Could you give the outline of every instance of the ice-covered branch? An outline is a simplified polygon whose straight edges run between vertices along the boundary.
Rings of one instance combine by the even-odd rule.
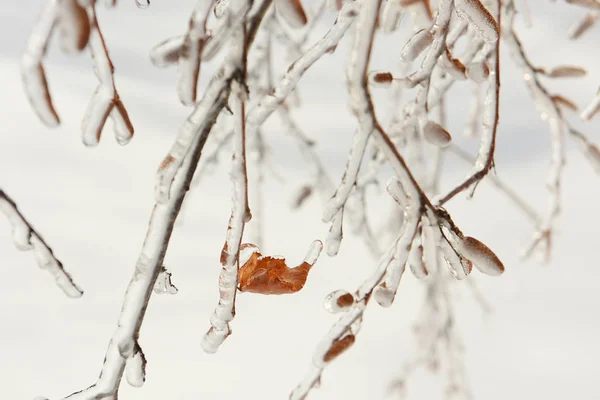
[[[74,298],[82,297],[83,292],[73,281],[71,277],[64,269],[63,265],[54,255],[52,250],[46,243],[41,236],[30,224],[20,212],[15,202],[0,188],[0,210],[6,217],[12,227],[12,231],[13,241],[17,249],[24,251],[29,250],[33,250],[39,267],[48,271],[54,278],[57,284],[67,296]]]
[[[495,174],[488,175],[489,182],[494,186],[495,186],[511,200],[516,207],[520,210],[536,225],[542,221],[542,217],[512,188]],[[459,158],[472,165],[475,161],[468,153],[457,146],[451,145],[446,150],[458,156]]]
[[[405,220],[401,234],[381,259],[375,271],[358,289],[349,302],[350,306],[343,307],[344,313],[332,327],[318,345],[312,359],[312,363],[308,372],[300,383],[291,393],[290,400],[297,400],[304,399],[312,388],[320,382],[322,372],[329,363],[345,351],[354,343],[356,335],[359,331],[363,316],[370,298],[375,288],[385,275],[391,263],[404,268],[409,253],[405,250],[410,248],[419,220],[419,210],[408,210],[410,216]],[[331,309],[330,301],[338,307],[343,304],[338,296],[328,296],[325,307]],[[395,272],[399,282],[401,273]]]
[[[540,221],[531,243],[524,251],[525,256],[530,255],[539,245],[545,245],[546,258],[549,258],[550,251],[552,227],[560,211],[560,183],[564,164],[565,150],[564,138],[569,129],[568,123],[554,98],[540,81],[539,76],[544,70],[533,66],[526,54],[524,49],[514,29],[514,20],[516,13],[513,1],[505,1],[502,8],[503,22],[503,38],[514,62],[520,68],[535,105],[545,121],[549,124],[551,141],[551,166],[548,174],[547,185],[549,196],[546,216]]]
[[[170,196],[163,202],[156,202],[150,218],[148,230],[142,248],[126,293],[116,329],[109,343],[101,373],[96,383],[88,388],[68,396],[68,400],[117,400],[121,380],[125,372],[130,385],[141,386],[144,380],[145,359],[138,342],[138,338],[149,300],[156,285],[157,279],[164,269],[163,262],[177,216],[188,190],[207,138],[218,116],[225,107],[230,94],[232,78],[242,74],[243,58],[239,58],[229,66],[233,70],[230,76],[217,73],[212,83],[214,87],[212,92],[207,92],[196,108],[201,108],[201,118],[197,119],[191,118],[199,113],[196,109],[188,121],[188,128],[199,134],[185,156],[172,182]],[[248,18],[246,39],[243,48],[250,46],[265,13],[270,4],[270,0],[266,0],[257,5],[256,12]],[[241,57],[245,50],[234,49],[234,53]]]
[[[26,51],[22,58],[21,73],[26,94],[32,107],[43,123],[50,127],[57,126],[60,121],[53,104],[46,77],[43,61],[53,32],[57,31],[63,52],[80,51],[89,46],[93,57],[94,71],[100,82],[91,100],[82,123],[82,139],[84,144],[90,146],[97,145],[106,120],[110,116],[114,123],[115,135],[118,143],[123,145],[129,142],[133,134],[133,127],[124,106],[117,93],[114,82],[113,67],[97,21],[95,10],[95,0],[86,1],[66,0],[48,0],[46,5],[33,29],[28,41]]]
[[[82,135],[83,143],[88,146],[94,146],[98,144],[103,129],[108,116],[112,119],[117,142],[122,145],[127,144],[133,136],[134,130],[125,107],[120,99],[114,83],[114,68],[109,56],[96,16],[95,5],[91,4],[87,9],[91,30],[89,43],[94,65],[94,71],[100,83],[90,101],[82,123]]]
[[[235,119],[233,143],[233,154],[231,170],[231,178],[233,182],[232,208],[226,235],[226,240],[222,251],[220,260],[223,267],[219,277],[219,302],[211,317],[211,327],[204,337],[202,343],[203,350],[209,353],[215,353],[231,332],[229,325],[235,315],[235,302],[238,283],[239,253],[244,231],[245,224],[251,219],[251,215],[248,204],[248,183],[246,167],[246,151],[245,112],[246,92],[242,82],[232,81],[232,94],[230,98],[230,107]],[[244,37],[240,31],[238,41],[241,49],[244,45]]]
[[[480,147],[477,158],[472,170],[466,179],[438,201],[439,206],[444,204],[458,194],[465,190],[471,189],[482,179],[486,176],[493,166],[497,131],[499,120],[500,73],[500,35],[494,36],[490,36],[496,39],[493,44],[488,43],[487,46],[493,46],[493,49],[487,61],[489,70],[488,87],[484,101],[485,106],[483,110],[483,121]],[[491,20],[493,21],[486,20],[490,25],[495,24],[497,31],[501,31],[503,26],[501,18],[500,5],[500,0],[495,6],[496,21]]]
[[[327,32],[325,36],[316,43],[291,65],[279,84],[275,87],[273,91],[264,96],[248,113],[247,120],[249,132],[253,131],[265,121],[286,98],[290,94],[306,71],[319,59],[325,54],[334,50],[338,43],[342,39],[355,18],[360,8],[360,2],[346,3],[339,14],[334,26]]]

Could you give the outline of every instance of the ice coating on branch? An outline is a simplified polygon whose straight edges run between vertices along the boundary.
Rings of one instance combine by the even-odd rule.
[[[400,57],[403,61],[408,62],[413,61],[426,49],[430,46],[434,39],[434,37],[428,29],[421,29],[412,36],[402,49]]]
[[[447,147],[451,142],[452,138],[449,132],[448,132],[440,125],[432,121],[428,121],[423,128],[423,133],[424,137],[429,143],[439,147]]]
[[[84,119],[82,121],[82,139],[84,144],[91,147],[98,145],[102,132],[104,126],[113,106],[112,98],[112,94],[107,87],[100,85],[97,88],[91,99],[84,115]]]
[[[56,0],[52,0],[47,2],[32,31],[27,42],[27,49],[21,60],[21,74],[26,94],[29,101],[36,114],[45,125],[49,127],[54,127],[58,125],[60,121],[52,103],[44,68],[42,64],[42,60],[45,55],[49,40],[53,30],[58,11]]]
[[[296,28],[300,28],[304,26],[308,22],[306,14],[300,0],[274,0],[275,10],[291,27]]]
[[[472,262],[482,273],[489,275],[496,276],[501,275],[504,271],[504,266],[498,257],[490,249],[477,239],[468,236],[458,242],[457,250],[466,258]]]
[[[127,381],[131,386],[136,387],[142,387],[145,381],[145,374],[146,362],[145,357],[138,345],[137,348],[132,357],[129,358],[126,364],[126,368],[125,372]]]
[[[481,2],[480,0],[454,0],[455,8],[457,15],[471,24],[483,39],[488,42],[497,42],[499,35],[499,29],[496,21],[494,18]]]
[[[22,251],[29,250],[33,250],[37,263],[39,267],[48,271],[53,277],[56,283],[68,297],[74,298],[78,298],[82,296],[83,292],[73,281],[70,276],[64,269],[63,265],[54,255],[50,248],[36,231],[31,226],[19,211],[13,200],[0,189],[0,213],[5,215],[12,227],[12,235],[15,246]]]
[[[91,29],[90,24],[86,10],[74,0],[63,0],[59,2],[60,12],[57,21],[57,26],[61,48],[64,52],[69,53],[80,51],[86,47],[89,39]]]
[[[333,314],[345,311],[354,304],[355,300],[353,295],[347,291],[339,289],[333,292],[326,296],[323,304],[326,311]]]

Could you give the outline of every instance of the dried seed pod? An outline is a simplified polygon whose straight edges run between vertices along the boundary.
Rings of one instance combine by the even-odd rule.
[[[489,67],[483,61],[478,63],[474,63],[469,65],[466,69],[466,74],[467,78],[477,83],[482,83],[486,80],[490,73]]]
[[[64,0],[59,3],[60,11],[57,23],[58,32],[59,36],[61,49],[66,53],[78,52],[85,48],[89,40],[91,29],[90,22],[86,10],[74,0]]]
[[[373,71],[369,73],[369,81],[373,86],[378,87],[386,88],[390,87],[394,79],[393,75],[389,72]]]
[[[545,74],[548,76],[554,78],[573,78],[586,76],[587,72],[584,68],[576,66],[559,66],[554,68],[549,72]]]
[[[572,101],[561,95],[555,95],[551,97],[551,98],[554,103],[560,107],[565,108],[571,111],[575,112],[579,109],[578,108]]]
[[[441,57],[441,65],[445,71],[452,75],[455,79],[460,80],[464,80],[466,77],[466,68],[459,59],[453,58],[450,52],[447,50]]]
[[[376,302],[382,307],[390,307],[394,300],[396,292],[386,286],[385,282],[377,286],[373,292],[373,296]]]
[[[384,33],[389,34],[393,33],[398,29],[403,13],[400,3],[396,0],[388,0],[383,7],[381,23]]]
[[[588,144],[585,149],[585,153],[584,153],[588,160],[593,166],[596,170],[600,172],[600,150],[597,145],[592,144]]]
[[[417,246],[413,246],[409,255],[409,267],[414,276],[418,279],[422,279],[426,278],[429,274],[424,260],[424,248],[422,243]]]
[[[386,188],[388,192],[397,203],[404,209],[408,206],[408,200],[407,196],[402,187],[401,183],[397,177],[391,177],[386,184]]]
[[[277,12],[291,27],[296,28],[300,28],[307,24],[307,17],[300,0],[274,0],[275,8]]]
[[[355,341],[355,334],[350,333],[334,341],[329,349],[325,354],[322,361],[329,362],[336,358],[341,354],[347,350]]]
[[[439,147],[445,147],[449,145],[452,139],[450,133],[445,130],[442,126],[432,121],[428,121],[423,128],[423,133],[424,137],[429,143]]]
[[[153,65],[160,68],[163,68],[177,63],[183,52],[184,36],[179,36],[170,38],[160,43],[153,48],[150,53],[150,59]]]
[[[426,29],[421,29],[412,36],[402,49],[400,57],[403,61],[408,62],[415,60],[426,48],[430,46],[434,38],[432,34]]]
[[[599,15],[592,12],[589,12],[581,19],[576,22],[569,28],[568,32],[569,38],[573,40],[578,38],[585,33],[588,29],[594,25]]]
[[[455,8],[457,15],[471,24],[483,39],[488,42],[497,42],[499,35],[499,30],[497,22],[481,2],[480,0],[454,0]]]
[[[461,253],[461,255],[473,263],[479,271],[485,274],[495,276],[501,275],[504,271],[504,267],[502,263],[492,250],[491,250],[485,245],[477,239],[468,236],[458,242],[458,246],[457,250]]]
[[[350,293],[344,290],[336,290],[327,296],[324,301],[324,308],[330,313],[337,313],[345,311],[353,305],[355,301],[354,296]]]
[[[312,186],[308,185],[303,185],[298,191],[294,199],[292,206],[295,209],[300,208],[305,202],[312,194],[313,190]]]

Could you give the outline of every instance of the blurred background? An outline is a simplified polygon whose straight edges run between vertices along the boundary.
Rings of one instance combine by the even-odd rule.
[[[0,186],[12,197],[85,292],[80,300],[67,299],[46,272],[38,270],[32,253],[18,251],[11,242],[10,225],[0,217],[0,374],[4,399],[32,399],[39,394],[55,400],[95,383],[145,234],[152,206],[155,172],[190,110],[180,104],[175,89],[175,69],[157,69],[149,63],[149,50],[165,38],[185,32],[194,0],[153,1],[148,9],[137,9],[134,0],[120,0],[113,10],[98,6],[98,18],[115,67],[116,85],[137,132],[128,146],[118,146],[108,125],[97,148],[85,148],[80,141],[80,124],[88,101],[97,84],[88,52],[65,57],[56,45],[51,46],[45,64],[51,90],[62,124],[57,130],[44,127],[27,104],[18,68],[28,34],[45,2],[40,0],[2,1],[0,5]],[[600,179],[570,141],[562,188],[562,213],[556,226],[551,263],[520,260],[520,249],[531,239],[532,224],[489,183],[483,182],[471,201],[460,195],[446,206],[462,230],[488,244],[503,261],[507,272],[499,279],[474,273],[470,276],[494,311],[485,313],[465,281],[452,284],[457,326],[465,347],[465,368],[472,393],[475,399],[536,398],[600,398],[600,387],[595,383],[600,355],[598,240]],[[337,318],[322,309],[323,297],[335,289],[354,290],[377,266],[361,239],[347,232],[337,258],[320,257],[303,290],[295,295],[274,297],[240,293],[232,334],[216,355],[205,354],[199,346],[218,298],[219,257],[230,211],[229,149],[217,167],[190,193],[180,222],[176,226],[165,262],[180,293],[152,297],[139,340],[148,361],[146,383],[140,390],[122,383],[120,399],[282,399],[303,378],[317,343]],[[399,396],[388,389],[417,348],[412,327],[424,298],[423,284],[408,273],[404,276],[395,304],[387,310],[373,304],[368,309],[356,344],[325,370],[320,388],[311,392],[310,399],[385,399]],[[273,171],[266,174],[263,254],[282,254],[293,265],[300,263],[313,239],[325,239],[329,226],[321,222],[322,200],[313,195],[299,211],[290,209],[294,194],[308,178],[308,168],[276,116],[265,125],[265,138],[271,150]],[[546,206],[545,180],[550,158],[548,127],[539,116],[520,75],[504,50],[501,54],[502,79],[501,112],[495,172],[542,214]],[[345,70],[349,41],[347,36],[334,55],[326,55],[307,73],[299,87],[301,106],[292,113],[312,140],[337,185],[345,166],[355,124],[347,105]],[[591,100],[600,84],[599,27],[574,42],[567,40],[568,25],[585,11],[562,2],[530,1],[532,28],[518,21],[517,28],[531,59],[537,66],[580,65],[588,70],[587,78],[547,82],[550,88],[583,106]],[[461,135],[470,102],[468,84],[458,84],[449,92],[448,129],[461,146],[476,155],[478,143]],[[425,369],[412,376],[407,388],[408,399],[444,398],[439,376]],[[403,39],[383,36],[374,49],[372,69],[395,69]],[[448,155],[441,184],[446,191],[464,177],[470,166]],[[385,193],[372,192],[367,199],[374,220],[380,222],[388,215],[380,210],[394,206]],[[569,120],[599,144],[600,118],[583,125],[574,113]],[[218,65],[217,61],[202,65],[201,88],[208,82]],[[336,18],[330,11],[308,42],[315,41]],[[385,90],[373,89],[378,104],[385,102]]]

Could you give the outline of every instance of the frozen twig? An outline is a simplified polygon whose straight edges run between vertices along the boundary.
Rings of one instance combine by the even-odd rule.
[[[209,353],[215,353],[231,332],[229,325],[235,315],[235,302],[238,283],[239,257],[239,252],[245,225],[251,219],[251,215],[248,204],[248,183],[246,167],[245,101],[246,93],[242,82],[232,81],[232,94],[230,98],[231,109],[235,120],[233,146],[234,144],[231,174],[231,178],[233,182],[232,209],[227,230],[225,243],[222,251],[220,260],[223,267],[219,279],[219,291],[220,295],[219,302],[211,318],[211,327],[204,337],[202,343],[203,350]],[[241,31],[238,35],[239,48],[244,48],[244,36]]]
[[[125,146],[133,136],[134,130],[125,107],[120,99],[114,83],[114,68],[109,56],[96,16],[95,5],[93,4],[87,7],[87,11],[91,26],[89,44],[94,64],[94,71],[100,83],[90,101],[82,123],[82,137],[84,145],[93,146],[98,144],[106,119],[110,116],[113,121],[115,134],[118,143]]]
[[[46,5],[33,29],[27,44],[27,48],[21,63],[21,72],[26,93],[32,107],[43,123],[50,127],[57,126],[60,121],[53,104],[43,65],[43,60],[53,32],[58,31],[61,47],[66,52],[80,51],[89,46],[93,57],[94,71],[100,83],[89,103],[82,125],[82,139],[84,144],[90,146],[97,145],[106,120],[110,116],[113,120],[116,139],[119,144],[124,145],[131,139],[134,130],[125,108],[116,90],[114,82],[114,70],[96,18],[95,1],[57,0],[48,0]]]
[[[184,158],[196,144],[201,134],[197,129],[197,125],[203,123],[207,112],[216,99],[220,97],[224,90],[228,91],[229,85],[241,72],[239,49],[233,48],[227,56],[224,64],[217,74],[218,79],[213,79],[209,84],[201,101],[196,105],[194,110],[179,130],[176,140],[168,154],[160,165],[157,175],[157,180],[155,188],[155,196],[158,202],[162,203],[168,201],[173,180],[182,164]],[[248,6],[241,6],[247,12]]]
[[[325,36],[316,43],[289,67],[287,72],[272,92],[264,96],[248,113],[247,120],[249,132],[252,132],[265,121],[286,98],[290,94],[306,71],[319,59],[328,52],[333,51],[354,20],[360,8],[360,2],[346,3],[339,14],[334,26],[329,30]]]
[[[504,182],[495,174],[488,175],[489,182],[494,186],[495,186],[510,199],[517,208],[521,211],[537,226],[542,220],[542,217],[512,188],[508,184]],[[446,149],[471,165],[476,161],[467,152],[455,145],[451,145]]]
[[[39,267],[48,271],[54,278],[57,284],[67,296],[74,298],[78,298],[82,296],[83,292],[73,281],[71,277],[64,269],[63,265],[54,255],[52,250],[46,243],[40,235],[30,224],[20,212],[15,203],[1,188],[0,191],[0,211],[5,215],[12,227],[12,231],[13,241],[17,249],[24,251],[29,250],[33,250]]]
[[[379,148],[383,153],[398,178],[388,183],[388,190],[405,212],[405,218],[401,232],[391,248],[383,256],[377,269],[361,286],[354,295],[354,303],[334,325],[316,349],[309,372],[291,394],[290,399],[303,399],[314,386],[320,382],[321,374],[326,365],[354,343],[367,304],[372,294],[378,303],[383,306],[389,306],[393,301],[420,223],[425,220],[432,225],[437,243],[446,243],[444,254],[448,261],[450,270],[455,277],[460,279],[470,273],[472,264],[470,259],[477,260],[476,265],[484,272],[497,275],[505,269],[495,255],[481,243],[475,239],[463,235],[443,209],[435,208],[418,185],[400,154],[378,123],[370,96],[367,79],[367,71],[371,53],[373,38],[381,1],[368,1],[363,6],[358,18],[352,51],[347,71],[351,107],[357,117],[359,125],[356,135],[368,137],[372,132]],[[334,197],[327,206],[324,216],[324,220],[332,221],[332,228],[341,223],[337,220],[340,216],[347,198]],[[348,164],[360,163],[361,154],[351,154]],[[442,227],[448,232],[443,232]]]
[[[544,70],[533,66],[526,54],[524,49],[513,27],[513,22],[516,14],[513,1],[509,0],[503,4],[502,13],[504,21],[503,28],[503,37],[513,60],[521,70],[528,88],[537,107],[543,119],[549,124],[551,140],[551,166],[548,174],[547,185],[549,196],[546,216],[540,221],[530,245],[524,251],[524,255],[529,256],[538,246],[545,246],[546,259],[550,256],[552,227],[560,211],[560,186],[565,154],[565,146],[564,142],[565,134],[568,130],[568,124],[554,98],[540,81],[538,77]]]
[[[488,87],[484,102],[485,106],[483,113],[483,122],[480,147],[476,162],[471,171],[466,179],[438,201],[439,206],[444,204],[462,191],[470,189],[486,176],[493,166],[496,141],[497,130],[499,119],[500,74],[500,40],[499,36],[493,45],[493,50],[488,59],[490,73]],[[500,9],[500,0],[496,6],[496,25],[502,29],[502,23]]]

